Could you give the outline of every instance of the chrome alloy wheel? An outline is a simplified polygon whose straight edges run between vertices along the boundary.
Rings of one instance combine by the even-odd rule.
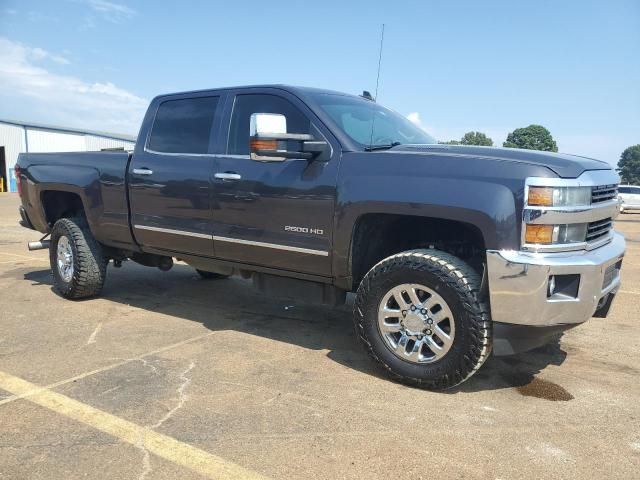
[[[68,283],[72,280],[74,271],[73,260],[73,251],[69,239],[65,236],[61,236],[58,241],[57,248],[57,265],[59,274],[64,282]]]
[[[406,361],[418,364],[431,363],[443,358],[452,346],[455,334],[454,317],[446,301],[437,293],[433,290],[420,284],[403,284],[393,288],[385,294],[380,303],[378,313],[378,328],[386,344],[396,356]]]

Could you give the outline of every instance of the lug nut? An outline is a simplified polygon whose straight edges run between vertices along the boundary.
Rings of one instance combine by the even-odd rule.
[[[422,309],[421,312],[423,315],[426,315],[427,312],[426,309]]]
[[[433,322],[433,320],[432,319],[428,319],[427,322],[428,324],[432,324]]]
[[[432,333],[432,331],[431,330],[427,330],[427,335],[431,335]]]
[[[403,310],[402,313],[403,316],[406,316],[407,315],[407,311],[405,310]]]
[[[415,305],[413,305],[410,307],[411,311],[415,311],[416,309]]]

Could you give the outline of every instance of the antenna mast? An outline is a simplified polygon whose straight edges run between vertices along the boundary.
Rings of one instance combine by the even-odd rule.
[[[380,77],[381,63],[383,49],[384,35],[385,24],[383,23],[382,25],[380,42],[379,53],[379,58],[378,63],[376,85],[374,101],[377,102],[378,96],[379,81]],[[375,119],[375,111],[372,115],[372,120],[370,140],[370,146],[374,145],[373,144],[373,139]]]
[[[384,36],[385,24],[383,23],[382,25],[379,52],[379,58],[377,72],[376,86],[375,93],[375,98],[374,98],[377,102],[378,95],[379,79],[380,77],[381,63],[383,48]]]

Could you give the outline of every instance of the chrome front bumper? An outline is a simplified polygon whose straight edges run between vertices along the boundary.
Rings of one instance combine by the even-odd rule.
[[[517,251],[487,251],[487,264],[492,320],[501,323],[542,327],[546,326],[579,324],[591,318],[602,300],[610,293],[615,294],[620,286],[619,270],[611,271],[624,255],[625,249],[624,237],[613,231],[611,242],[594,250],[588,251],[556,253],[536,253]],[[580,275],[576,297],[548,297],[549,277],[555,275]]]

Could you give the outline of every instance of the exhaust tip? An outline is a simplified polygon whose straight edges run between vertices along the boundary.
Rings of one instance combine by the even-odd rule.
[[[29,242],[28,245],[28,250],[31,251],[46,249],[50,248],[50,240],[41,240],[43,241]]]

